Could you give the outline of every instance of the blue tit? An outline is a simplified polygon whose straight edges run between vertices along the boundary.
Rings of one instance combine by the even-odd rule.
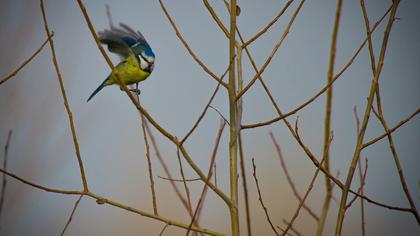
[[[155,56],[150,46],[144,37],[139,31],[135,31],[128,26],[121,23],[119,27],[111,27],[111,29],[98,32],[99,39],[101,43],[107,45],[109,51],[120,56],[121,61],[115,68],[120,78],[124,81],[126,85],[135,84],[137,89],[138,83],[148,78],[154,69]],[[115,84],[119,85],[118,79],[111,73],[94,92],[90,96],[87,101],[91,100],[96,94],[106,86]],[[135,92],[139,93],[138,88]]]

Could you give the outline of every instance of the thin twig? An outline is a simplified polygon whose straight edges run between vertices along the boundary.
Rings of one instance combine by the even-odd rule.
[[[75,150],[82,179],[84,192],[88,192],[88,185],[84,169],[83,162],[81,156],[77,137],[72,113],[68,102],[63,79],[59,67],[55,51],[53,39],[49,36],[51,35],[49,28],[45,11],[44,6],[44,1],[40,0],[40,5],[46,34],[47,34],[51,50],[53,63],[55,68],[58,80],[59,80],[60,88],[64,102],[64,104],[68,117],[72,135]]]
[[[293,225],[294,222],[297,218],[299,214],[300,210],[303,206],[305,201],[313,187],[313,185],[317,177],[319,172],[323,166],[325,159],[326,159],[324,155],[323,158],[320,163],[317,169],[316,170],[314,175],[305,193],[303,198],[295,212],[293,216],[282,235],[283,236],[284,236]],[[331,132],[330,136],[329,134],[328,146],[327,149],[330,146],[333,139],[333,132]],[[298,119],[296,119],[295,127],[295,131],[298,136],[299,136],[298,127]]]
[[[149,175],[150,185],[152,196],[152,202],[154,213],[154,214],[158,215],[157,202],[156,194],[155,190],[155,186],[153,176],[152,164],[150,156],[150,148],[147,136],[145,125],[147,122],[143,115],[141,113],[141,124],[143,135],[145,145],[146,149],[146,156],[148,167],[148,171]],[[137,97],[138,99],[138,94]]]
[[[5,195],[6,191],[7,181],[6,175],[7,174],[3,173],[2,181],[2,185],[0,199],[0,220],[3,211],[3,207],[5,199]],[[3,169],[7,171],[7,165],[9,148],[11,140],[12,132],[12,130],[9,130],[6,143],[4,147],[4,154],[3,165]]]
[[[242,43],[242,48],[244,48],[246,47],[261,36],[262,35],[276,22],[278,21],[278,20],[285,12],[294,0],[289,0],[276,16],[263,28],[259,31],[252,37],[248,40],[246,42]]]
[[[391,152],[397,169],[401,184],[409,204],[413,211],[413,213],[418,223],[420,224],[420,217],[417,211],[416,206],[408,188],[408,186],[406,182],[403,170],[401,165],[399,159],[392,136],[389,132],[390,131],[386,121],[383,115],[381,105],[380,99],[379,90],[376,91],[378,102],[378,111],[377,113],[373,107],[372,108],[372,109],[375,115],[379,120],[384,129],[388,134],[388,139],[389,147]]]
[[[255,181],[258,193],[260,203],[263,209],[267,220],[270,226],[274,233],[278,236],[280,235],[275,228],[270,218],[267,207],[266,207],[262,198],[261,190],[260,189],[258,179],[256,175],[256,166],[254,160],[254,158],[252,158],[253,172],[254,181]]]
[[[170,181],[177,182],[185,182],[183,181],[190,182],[202,180],[200,178],[188,179],[173,179],[161,176],[157,176],[158,178]]]
[[[187,181],[186,181],[183,169],[183,167],[179,151],[179,148],[177,148],[177,160],[178,158],[179,167],[185,191],[187,197],[188,209],[190,211],[190,215],[192,215],[192,206],[190,194],[190,191],[187,184]]]
[[[165,225],[159,234],[159,236],[162,236],[164,232],[169,225],[170,224],[165,224]]]
[[[51,32],[51,33],[38,49],[26,60],[14,71],[10,74],[4,78],[0,80],[0,85],[18,74],[21,69],[22,69],[36,57],[42,50],[47,43],[48,43],[49,39],[53,37],[54,36],[54,32]]]
[[[387,137],[387,135],[392,133],[409,121],[413,118],[418,114],[420,113],[420,108],[416,108],[418,109],[412,113],[398,123],[393,127],[389,129],[389,130],[375,138],[371,139],[371,140],[366,142],[362,145],[362,149],[363,149],[377,142],[386,137]]]
[[[280,47],[287,36],[291,27],[293,24],[299,12],[305,1],[306,0],[302,0],[292,16],[283,34],[280,39],[274,47],[270,54],[264,63],[258,71],[247,85],[236,95],[235,100],[236,101],[251,88],[251,87],[264,71],[267,67],[276,53],[279,48]]]
[[[359,54],[363,48],[367,41],[366,37],[365,40],[361,43],[359,47],[348,61],[334,77],[333,81],[325,86],[316,94],[311,97],[303,103],[291,111],[278,116],[268,121],[260,122],[254,124],[242,125],[242,129],[246,129],[259,127],[269,125],[283,119],[287,118],[287,117],[297,113],[299,111],[314,101],[326,91],[332,85],[338,80],[341,76],[352,64]],[[388,15],[392,8],[391,5],[381,18],[376,22],[372,28],[372,32],[377,28],[384,18]],[[255,71],[258,71],[255,64],[252,59],[251,63]],[[246,52],[251,60],[249,53],[247,49]],[[258,79],[262,82],[264,80]]]
[[[179,31],[175,23],[172,18],[169,14],[165,6],[162,1],[163,0],[159,0],[160,5],[165,15],[169,21],[177,36],[181,42],[195,61],[199,64],[202,69],[214,79],[224,86],[226,88],[229,86],[224,82],[211,71],[196,55],[189,46]]]
[[[249,205],[249,201],[248,186],[246,176],[245,158],[244,155],[242,140],[242,135],[240,131],[238,138],[239,144],[240,163],[241,173],[241,177],[243,185],[244,200],[245,206],[245,213],[247,226],[247,230],[248,236],[251,236],[252,234],[250,206]]]
[[[181,141],[180,143],[183,144],[194,131],[198,126],[201,121],[204,117],[207,111],[215,97],[220,87],[221,83],[219,81],[213,93],[210,98],[205,107],[192,127],[184,137]],[[221,75],[220,80],[221,81],[223,81],[223,79],[229,71],[230,65],[230,64],[234,62],[232,60],[229,65],[223,74]]]
[[[368,160],[366,157],[365,162],[365,168],[363,172],[362,173],[361,169],[359,170],[360,186],[357,191],[360,195],[364,195],[364,193],[362,192],[364,188],[367,174],[368,166]],[[346,209],[350,208],[353,203],[354,203],[357,198],[357,196],[354,196],[349,202],[346,206]],[[360,159],[359,157],[358,169],[359,168],[361,168]],[[363,201],[363,198],[359,200]]]
[[[290,230],[295,234],[298,236],[302,236],[302,234],[293,227],[291,227]],[[284,219],[282,220],[284,224],[288,225],[291,223]]]
[[[83,196],[84,195],[80,195],[78,199],[75,203],[71,213],[69,219],[68,219],[66,224],[60,235],[63,236],[65,233],[72,220],[73,217],[80,202]]]
[[[358,164],[359,177],[360,181],[361,189],[360,191],[361,195],[364,195],[364,188],[366,177],[368,166],[368,160],[366,157],[365,171],[366,172],[362,173],[362,168],[360,158]],[[362,236],[364,236],[366,235],[365,224],[365,215],[364,204],[364,200],[362,199],[360,199],[361,211],[361,220]]]
[[[211,105],[208,105],[208,107],[212,109],[217,112],[219,116],[230,126],[230,123],[229,122],[223,114],[216,108]]]
[[[269,133],[269,134],[276,149],[281,165],[282,168],[286,176],[286,178],[295,196],[300,203],[302,200],[302,198],[298,192],[294,183],[289,173],[284,160],[281,150],[280,146],[276,140],[272,132]],[[304,203],[303,207],[309,214],[311,216],[317,221],[319,221],[319,216],[310,208],[305,204]]]
[[[226,123],[222,121],[219,128],[216,138],[215,144],[212,153],[210,164],[208,170],[207,179],[211,179],[213,172],[213,166],[215,162],[219,145],[224,128]],[[189,225],[190,226],[187,230],[186,235],[187,236],[188,236],[190,231],[190,227],[194,224],[194,222],[199,222],[199,218],[201,214],[201,210],[205,200],[206,192],[207,194],[208,185],[204,185],[203,189],[201,193],[200,197]]]

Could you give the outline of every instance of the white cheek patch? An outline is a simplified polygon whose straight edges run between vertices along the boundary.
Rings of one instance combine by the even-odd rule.
[[[144,70],[149,66],[147,62],[141,57],[140,58],[140,66],[142,70]]]

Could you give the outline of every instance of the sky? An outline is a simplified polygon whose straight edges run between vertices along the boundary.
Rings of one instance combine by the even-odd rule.
[[[53,39],[73,118],[89,185],[93,193],[152,213],[150,188],[141,123],[138,113],[126,95],[116,86],[106,88],[87,103],[88,96],[109,74],[110,70],[95,44],[76,1],[44,1],[50,28],[55,34]],[[9,152],[8,170],[25,179],[54,188],[82,190],[82,185],[68,120],[51,57],[51,51],[47,44],[42,52],[13,78],[0,86],[0,147],[5,145],[8,131],[13,130]],[[109,3],[114,23],[122,22],[143,33],[156,55],[155,69],[150,77],[140,85],[142,104],[155,120],[173,135],[183,137],[197,119],[217,84],[192,58],[177,37],[157,1],[99,1],[84,1],[95,30],[99,31],[108,27],[105,5]],[[290,111],[319,91],[326,83],[333,24],[337,1],[306,1],[288,35],[262,76],[282,110]],[[286,164],[299,192],[303,195],[316,169],[298,145],[282,121],[268,126],[242,132],[253,226],[254,235],[273,235],[260,205],[252,173],[251,159],[255,158],[262,196],[276,225],[283,226],[282,219],[290,219],[298,204],[286,180],[269,134],[273,133],[282,148]],[[380,84],[384,115],[390,127],[419,108],[420,29],[418,25],[420,6],[419,1],[402,1],[397,12],[398,19],[393,25],[380,78]],[[0,235],[58,235],[64,227],[77,197],[48,193],[28,186],[8,177],[4,207],[0,217]],[[345,180],[356,142],[356,130],[352,107],[357,106],[359,116],[363,114],[372,78],[369,53],[366,46],[352,65],[334,85],[332,115],[333,141],[331,145],[331,168],[333,173],[340,172],[339,180]],[[46,37],[38,1],[18,0],[0,0],[0,79],[11,73],[45,41]],[[200,0],[163,1],[189,46],[216,75],[221,75],[229,64],[228,41]],[[158,235],[164,224],[108,205],[97,205],[93,199],[84,197],[65,235]],[[369,158],[365,192],[371,199],[397,206],[408,207],[387,140],[383,140],[361,152],[362,159]],[[420,209],[420,149],[420,118],[415,117],[392,135],[413,201]],[[359,1],[344,1],[338,36],[335,73],[349,60],[366,35]],[[366,235],[420,235],[420,226],[411,214],[389,210],[365,202]],[[322,153],[325,105],[325,96],[323,95],[288,120],[293,123],[299,116],[299,131],[303,140],[319,158]],[[239,30],[246,40],[264,27],[282,8],[287,1],[264,1],[238,0],[242,12],[237,20]],[[220,120],[219,114],[211,108],[185,146],[197,165],[207,171]],[[165,175],[152,148],[152,159],[159,213],[163,216],[189,223],[188,216],[167,181],[156,177]],[[244,96],[243,125],[275,118],[276,113],[260,84],[256,83]],[[266,33],[249,46],[257,65],[262,65],[281,36],[299,1],[295,1],[277,23]],[[209,191],[201,221],[202,226],[230,235],[230,221],[228,209],[213,192]],[[229,194],[228,131],[227,126],[223,133],[217,159],[217,182],[223,191]],[[174,175],[180,178],[175,146],[152,128],[163,157]],[[346,214],[343,235],[361,235],[360,204],[357,200]],[[319,214],[324,196],[324,176],[320,175],[306,203]],[[366,6],[371,24],[386,12],[392,1],[367,1]],[[317,223],[303,210],[294,225],[303,235],[313,235]],[[212,104],[225,118],[229,116],[227,91],[221,89]],[[333,235],[339,205],[332,201],[324,235]],[[375,117],[371,115],[366,135],[367,141],[383,133],[383,128]],[[374,50],[378,59],[387,17],[373,35]],[[209,1],[226,26],[230,18],[222,1]],[[244,54],[243,75],[245,83],[253,78],[254,72]],[[201,182],[191,182],[190,187],[195,205],[203,186]],[[241,231],[245,233],[243,195],[240,187],[240,207]],[[184,230],[169,226],[164,235],[185,235]],[[184,168],[187,178],[198,177],[184,160]],[[356,174],[352,188],[357,189],[359,180]],[[336,187],[333,194],[339,199],[340,191]],[[118,63],[119,57],[111,55],[113,62]]]

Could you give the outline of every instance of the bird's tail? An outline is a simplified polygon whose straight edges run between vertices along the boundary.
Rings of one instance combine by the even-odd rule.
[[[102,90],[105,86],[109,85],[107,84],[108,78],[106,78],[99,86],[90,96],[87,100],[88,103],[100,90]]]

